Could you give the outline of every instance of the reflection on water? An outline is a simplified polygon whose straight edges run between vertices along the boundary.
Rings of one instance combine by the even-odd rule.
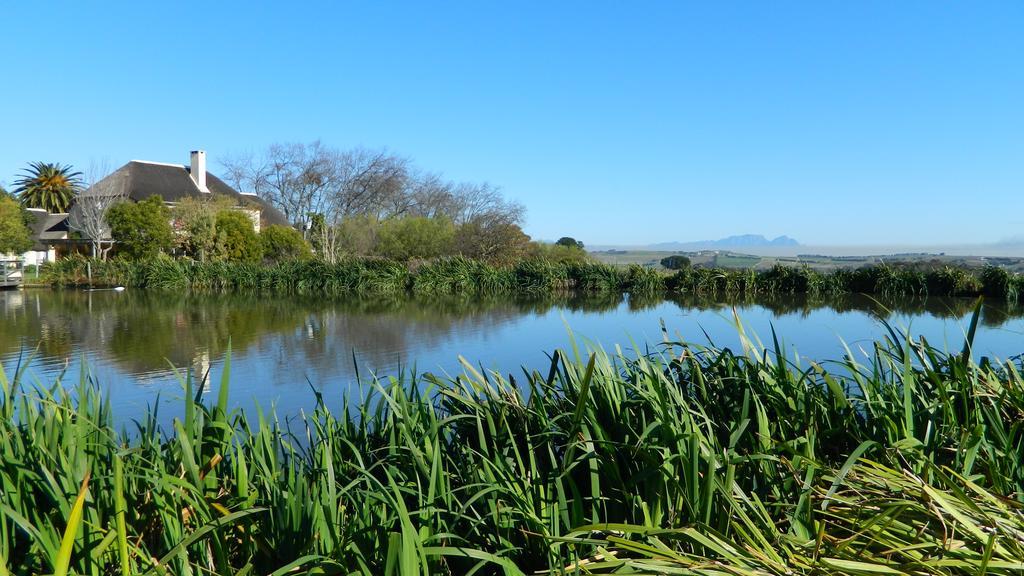
[[[807,356],[833,358],[841,355],[840,337],[853,344],[883,335],[878,317],[927,335],[932,342],[960,346],[964,323],[975,305],[971,299],[925,298],[881,302],[858,294],[831,299],[812,299],[802,295],[728,301],[682,296],[669,299],[604,296],[558,295],[541,299],[475,298],[358,298],[325,301],[240,295],[192,295],[135,291],[121,292],[44,291],[0,292],[0,361],[9,372],[23,355],[33,353],[30,369],[40,382],[51,382],[65,369],[78,370],[84,357],[98,382],[110,388],[115,402],[140,408],[161,394],[173,396],[181,390],[171,371],[171,365],[201,373],[218,370],[230,337],[233,353],[232,381],[236,397],[278,402],[284,412],[310,406],[309,385],[327,392],[351,390],[357,362],[361,370],[390,374],[416,366],[420,371],[458,371],[458,355],[508,373],[523,365],[543,366],[544,353],[567,344],[566,328],[606,345],[659,340],[659,321],[689,340],[703,340],[705,331],[718,345],[735,345],[735,331],[728,318],[733,307],[751,328],[763,334],[775,327],[789,345]],[[978,348],[1005,358],[1024,351],[1024,307],[991,302],[983,305]]]

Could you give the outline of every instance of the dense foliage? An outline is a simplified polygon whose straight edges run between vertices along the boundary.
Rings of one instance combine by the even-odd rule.
[[[532,242],[516,223],[479,218],[457,224],[447,217],[404,216],[378,220],[364,214],[347,218],[340,222],[329,236],[321,231],[327,224],[320,218],[314,219],[311,235],[318,256],[329,262],[336,262],[343,257],[380,257],[403,261],[459,256],[486,261],[494,265],[510,264],[522,259],[542,245]],[[578,251],[583,259],[586,253]],[[324,256],[333,253],[333,259]],[[332,243],[325,243],[328,238]]]
[[[688,257],[681,255],[672,255],[661,259],[660,264],[665,268],[671,270],[682,270],[691,266],[691,262]]]
[[[173,247],[175,238],[171,223],[170,211],[159,196],[153,196],[140,202],[123,202],[111,207],[106,217],[110,226],[111,236],[117,244],[118,254],[143,261],[151,259],[162,253],[168,253]]]
[[[0,190],[0,256],[7,253],[20,254],[33,246],[31,231],[27,225],[24,211],[17,201]]]
[[[225,210],[217,213],[215,222],[216,230],[216,248],[218,256],[223,260],[235,262],[259,262],[263,257],[262,245],[257,235],[252,219],[245,213],[234,210]]]
[[[82,187],[82,174],[71,167],[56,163],[32,162],[19,179],[15,183],[15,191],[23,205],[29,208],[36,208],[45,210],[51,213],[67,213],[76,195]]]
[[[554,243],[558,244],[556,245],[572,248],[584,249],[584,243],[575,239],[571,237],[562,237]]]
[[[1024,551],[1024,427],[1024,383],[1015,364],[971,360],[970,339],[962,352],[944,353],[894,333],[866,356],[800,366],[753,344],[740,328],[743,351],[667,343],[660,354],[638,358],[594,352],[556,352],[546,373],[526,373],[514,381],[472,369],[453,381],[432,376],[364,381],[359,397],[319,398],[317,409],[286,423],[271,413],[244,414],[230,410],[228,362],[212,405],[201,401],[203,384],[183,375],[185,417],[164,429],[153,411],[140,416],[131,432],[114,430],[109,404],[85,374],[76,390],[26,388],[27,376],[0,377],[0,559],[11,573],[100,574],[589,574],[812,575],[865,574],[959,575],[1020,573]]]
[[[401,261],[416,259],[429,259],[451,254],[456,231],[453,223],[445,218],[407,217],[387,220],[380,224],[377,236],[377,252],[384,257]]]
[[[264,260],[270,262],[280,262],[292,260],[309,260],[313,256],[309,245],[298,230],[291,227],[278,225],[270,225],[261,229],[259,236]]]
[[[213,259],[218,255],[217,244],[217,214],[223,210],[229,210],[233,207],[233,203],[211,195],[211,199],[184,198],[177,203],[172,211],[173,222],[177,247],[182,255],[188,258],[203,261]]]

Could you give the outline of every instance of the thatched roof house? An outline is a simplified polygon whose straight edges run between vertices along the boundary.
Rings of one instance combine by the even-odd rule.
[[[267,225],[289,225],[287,218],[277,209],[254,195],[240,193],[216,176],[206,171],[206,151],[191,151],[189,165],[135,160],[130,161],[76,196],[70,214],[49,214],[41,210],[30,210],[34,218],[31,227],[35,246],[23,256],[28,264],[35,264],[56,260],[58,247],[63,253],[83,244],[81,240],[75,240],[69,222],[75,222],[76,211],[91,197],[114,196],[124,200],[138,202],[155,195],[171,206],[186,198],[222,197],[229,199],[232,205],[249,215],[257,231]]]
[[[133,201],[141,201],[158,194],[166,203],[171,205],[187,197],[198,198],[211,195],[229,198],[237,207],[258,212],[258,225],[289,225],[288,221],[282,213],[254,195],[244,194],[239,192],[213,174],[206,172],[206,151],[192,151],[189,165],[132,160],[95,184],[77,197],[76,202],[81,202],[94,195],[115,195]]]

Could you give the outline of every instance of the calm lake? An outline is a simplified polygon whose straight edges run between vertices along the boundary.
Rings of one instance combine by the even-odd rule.
[[[27,362],[29,381],[49,386],[63,373],[70,386],[78,382],[83,364],[102,387],[109,390],[117,419],[127,423],[159,399],[163,419],[178,413],[183,389],[171,366],[219,376],[229,338],[232,346],[232,399],[237,407],[275,404],[279,414],[295,414],[314,405],[313,388],[322,391],[328,403],[339,404],[343,392],[357,392],[356,373],[386,375],[407,371],[458,374],[460,354],[476,365],[501,372],[520,374],[522,366],[546,371],[547,353],[570,344],[570,329],[580,343],[642,350],[662,342],[661,322],[673,338],[738,348],[739,340],[732,315],[734,308],[748,330],[769,343],[773,325],[789,356],[822,360],[842,358],[844,340],[859,356],[872,340],[886,335],[880,317],[896,327],[927,338],[933,345],[960,350],[974,301],[967,299],[921,299],[880,303],[863,295],[814,302],[797,295],[757,301],[727,302],[694,298],[631,300],[627,297],[561,297],[540,299],[476,298],[359,298],[324,301],[238,295],[218,296],[141,292],[29,290],[0,292],[0,361],[9,376]],[[989,355],[1005,359],[1024,353],[1024,308],[991,301],[984,306],[975,346],[976,356]]]

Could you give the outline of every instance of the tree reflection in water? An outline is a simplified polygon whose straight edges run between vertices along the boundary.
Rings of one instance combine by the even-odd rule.
[[[892,314],[958,319],[968,316],[975,305],[972,299],[923,298],[880,301],[860,294],[820,300],[800,294],[736,300],[682,296],[637,298],[613,294],[558,294],[541,298],[417,297],[385,297],[324,300],[266,297],[258,295],[192,295],[160,292],[62,291],[0,292],[0,360],[6,366],[24,352],[34,352],[43,363],[54,366],[69,362],[76,355],[103,357],[127,375],[168,374],[171,365],[204,371],[222,358],[230,337],[236,356],[252,351],[273,359],[273,377],[283,382],[295,383],[293,358],[304,361],[302,377],[314,381],[353,375],[353,349],[372,366],[395,366],[410,358],[410,350],[436,349],[451,341],[454,335],[484,335],[527,316],[541,316],[555,309],[576,312],[643,311],[670,303],[685,311],[726,310],[761,307],[775,316],[796,315],[803,317],[823,308],[839,313],[863,313],[887,319]],[[982,326],[997,327],[1024,314],[1023,307],[1002,302],[985,302],[981,318]]]

